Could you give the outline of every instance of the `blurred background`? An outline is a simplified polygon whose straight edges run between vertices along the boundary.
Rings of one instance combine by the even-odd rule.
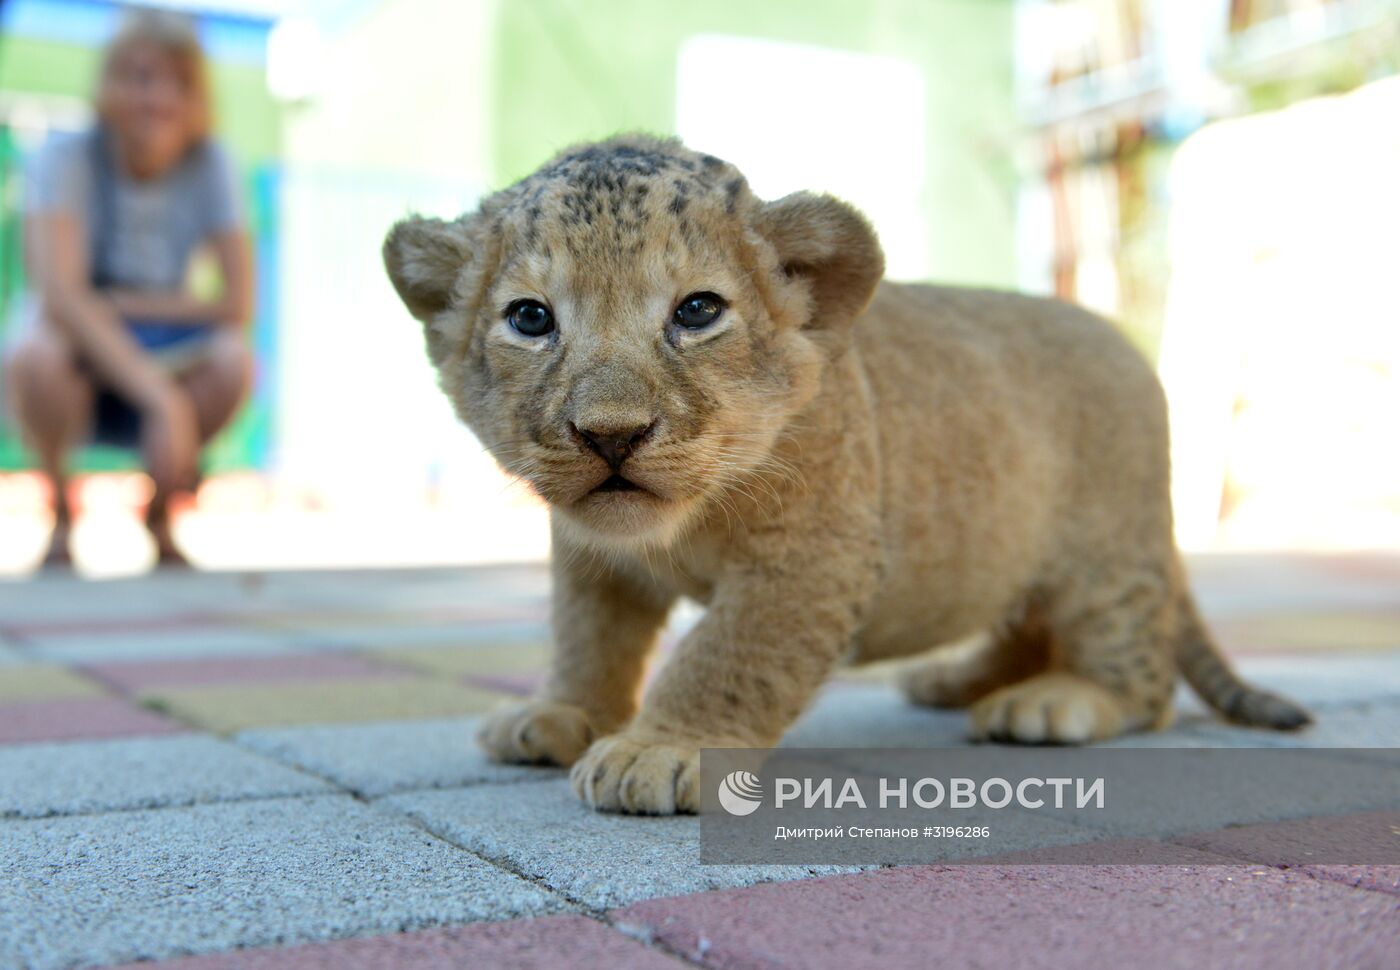
[[[398,303],[378,261],[385,228],[408,210],[453,217],[571,143],[632,128],[671,133],[741,166],[761,196],[818,188],[849,198],[874,219],[894,278],[1022,289],[1076,301],[1113,317],[1160,369],[1172,406],[1178,535],[1188,551],[1400,549],[1400,298],[1400,0],[676,0],[219,0],[171,5],[194,16],[212,67],[216,133],[237,161],[259,280],[250,338],[258,367],[252,399],[206,455],[206,479],[175,519],[176,537],[198,566],[233,569],[534,561],[549,552],[544,510],[503,476],[451,414],[428,369],[418,328]],[[87,129],[100,52],[122,10],[98,0],[3,0],[0,24],[0,328],[27,290],[19,242],[26,160],[53,134]],[[155,554],[139,520],[149,485],[128,452],[88,447],[76,457],[77,565],[92,577],[140,573]],[[0,574],[33,570],[49,531],[49,497],[11,423],[0,425]]]

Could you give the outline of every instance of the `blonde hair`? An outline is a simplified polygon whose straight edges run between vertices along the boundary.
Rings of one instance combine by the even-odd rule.
[[[155,45],[174,60],[178,72],[189,93],[191,107],[188,118],[188,147],[193,147],[205,139],[209,133],[212,121],[206,57],[193,23],[189,17],[172,11],[147,8],[132,8],[125,15],[116,33],[104,50],[95,101],[98,117],[104,122],[111,121],[110,88],[113,75],[124,56],[135,47],[145,44]]]

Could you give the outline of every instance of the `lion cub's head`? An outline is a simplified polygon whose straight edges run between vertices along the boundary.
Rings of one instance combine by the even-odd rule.
[[[383,245],[388,273],[407,307],[425,326],[429,353],[459,414],[507,470],[530,483],[564,520],[605,543],[663,543],[678,533],[688,518],[761,464],[785,424],[815,393],[825,361],[839,351],[883,272],[883,257],[870,226],[856,210],[832,198],[800,193],[769,203],[756,199],[735,167],[671,141],[631,136],[565,151],[532,176],[486,199],[479,211],[450,222],[413,217],[396,224]]]

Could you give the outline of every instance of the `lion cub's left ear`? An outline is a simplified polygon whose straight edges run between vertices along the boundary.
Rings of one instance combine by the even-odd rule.
[[[774,247],[786,275],[808,282],[813,302],[809,326],[825,328],[847,324],[867,307],[884,272],[884,256],[872,225],[856,208],[832,196],[799,191],[759,207],[754,226]]]
[[[387,235],[382,250],[386,270],[398,294],[413,316],[425,323],[450,306],[457,280],[472,257],[467,224],[463,220],[451,221],[414,216],[398,222]]]

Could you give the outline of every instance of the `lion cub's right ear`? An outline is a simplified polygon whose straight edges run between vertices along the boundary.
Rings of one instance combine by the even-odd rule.
[[[471,257],[470,241],[466,221],[451,221],[413,216],[397,223],[389,232],[383,245],[383,257],[387,272],[398,294],[413,316],[425,323],[450,306],[457,281]]]
[[[867,218],[851,205],[828,195],[798,192],[762,205],[756,216],[755,227],[773,245],[783,270],[789,278],[802,280],[810,289],[812,301],[810,326],[826,329],[844,328],[867,307],[884,272],[884,256],[874,230]]]

